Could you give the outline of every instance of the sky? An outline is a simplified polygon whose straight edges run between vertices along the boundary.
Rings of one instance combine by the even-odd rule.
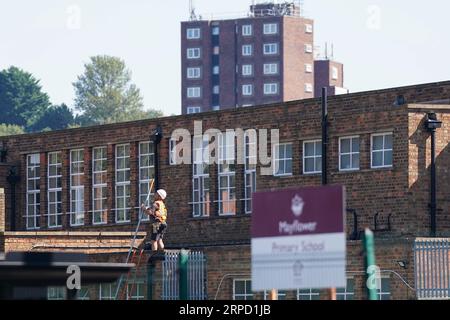
[[[0,70],[13,65],[32,73],[40,82],[44,91],[48,93],[53,104],[65,103],[73,107],[74,91],[72,84],[83,71],[91,56],[105,54],[122,58],[132,73],[132,80],[141,90],[146,108],[160,109],[167,115],[180,114],[181,97],[180,22],[189,19],[189,0],[156,1],[152,0],[0,0]],[[344,0],[304,0],[304,15],[315,20],[315,46],[320,46],[323,51],[326,42],[334,44],[334,58],[345,65],[345,86],[354,92],[437,81],[450,80],[450,44],[448,33],[450,29],[450,2],[441,0],[418,1],[414,0]],[[209,19],[211,13],[222,14],[245,13],[251,0],[194,0],[196,12]]]

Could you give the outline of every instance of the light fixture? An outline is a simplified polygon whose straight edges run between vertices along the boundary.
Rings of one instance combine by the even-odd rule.
[[[432,132],[442,127],[442,121],[437,120],[437,115],[434,113],[428,113],[426,118],[425,125],[427,130],[431,132]]]
[[[406,260],[398,260],[397,263],[401,268],[406,269],[407,269],[408,265],[408,261]]]

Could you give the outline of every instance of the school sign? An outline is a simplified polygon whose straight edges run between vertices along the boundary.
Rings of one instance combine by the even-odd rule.
[[[272,289],[287,290],[315,288],[319,289],[346,286],[346,268],[345,199],[345,189],[341,186],[320,187],[283,190],[284,191],[253,193],[252,232],[252,291],[259,291]]]

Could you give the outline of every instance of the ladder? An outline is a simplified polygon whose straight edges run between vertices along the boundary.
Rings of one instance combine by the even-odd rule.
[[[144,248],[139,249],[139,248],[135,246],[136,239],[138,234],[143,215],[143,211],[140,207],[139,213],[139,217],[137,226],[132,239],[126,260],[126,264],[131,263],[135,263],[135,276],[134,279],[136,279],[138,270],[141,263],[142,257],[144,252]],[[149,190],[145,201],[145,205],[150,206],[150,196],[152,192],[155,180],[156,179],[152,179],[149,183],[150,183]],[[120,290],[121,284],[122,286],[123,275],[122,275],[117,286],[115,296],[116,300]],[[130,278],[131,270],[127,275],[125,283],[125,287],[123,292],[126,293],[128,284]],[[132,285],[131,293],[134,287],[135,280]],[[124,294],[120,297],[123,298]],[[135,262],[137,261],[137,265]],[[129,298],[129,296],[126,297]]]

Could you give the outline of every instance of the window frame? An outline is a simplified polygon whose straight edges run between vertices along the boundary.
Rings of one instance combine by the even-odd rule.
[[[190,106],[188,107],[187,108],[187,114],[192,114],[201,113],[201,107],[199,106]]]
[[[241,33],[243,37],[249,37],[253,36],[253,25],[251,24],[244,24],[246,25],[242,25],[242,30],[241,30],[242,32]],[[249,30],[249,33],[245,32],[245,30]]]
[[[313,68],[312,64],[306,63],[305,64],[305,72],[309,74],[313,73]]]
[[[200,86],[195,86],[197,87],[187,87],[187,98],[190,99],[198,99],[202,97],[202,91]],[[197,93],[198,91],[198,95],[193,93]]]
[[[233,299],[234,301],[239,300],[247,301],[248,300],[253,300],[254,298],[254,293],[252,292],[248,293],[247,290],[247,283],[250,282],[250,288],[251,286],[251,279],[243,278],[241,279],[233,279]],[[244,293],[236,293],[236,283],[239,282],[244,282]],[[236,297],[242,297],[245,299],[236,299]],[[250,299],[246,299],[249,297],[250,297]]]
[[[155,156],[154,143],[151,141],[141,141],[138,145],[138,163],[139,175],[138,173],[139,181],[139,186],[138,190],[139,194],[139,200],[138,207],[140,207],[141,203],[144,203],[145,199],[148,193],[143,194],[142,185],[145,184],[149,185],[149,184],[155,177]],[[153,178],[143,179],[142,170],[151,170],[153,167]],[[139,217],[141,221],[149,221],[150,219],[149,215],[144,214],[140,217],[140,210],[139,213]],[[144,154],[142,151],[142,145],[148,144],[149,152]],[[144,157],[149,157],[149,165],[145,166],[141,163]],[[153,199],[154,192],[150,192],[150,199]],[[153,158],[153,161],[150,160]],[[153,163],[153,165],[150,164]]]
[[[245,77],[252,77],[254,74],[254,69],[253,64],[243,64],[242,67],[242,76]],[[249,71],[251,72],[248,72]]]
[[[244,157],[245,161],[244,168],[244,208],[245,214],[251,214],[253,210],[252,195],[248,195],[248,189],[252,189],[252,193],[256,192],[257,184],[257,147],[257,138],[255,133],[253,141],[247,131],[244,136]],[[254,148],[251,148],[253,144]],[[254,151],[254,154],[251,152]],[[254,161],[251,160],[254,159]]]
[[[190,60],[200,59],[201,57],[201,48],[197,47],[193,48],[187,48],[187,59]],[[197,53],[199,54],[196,54]]]
[[[313,93],[313,85],[310,83],[305,83],[305,93]]]
[[[275,35],[279,33],[279,24],[275,22],[270,22],[272,23],[267,23],[263,24],[263,34],[266,35]]]
[[[305,53],[310,54],[312,54],[314,50],[313,45],[308,43],[309,44],[305,44]]]
[[[40,156],[39,152],[34,154],[28,154],[26,157],[26,166],[27,170],[26,177],[27,181],[26,186],[26,230],[36,230],[40,229],[40,219],[41,215],[40,210],[40,175],[41,165]],[[39,175],[36,175],[31,178],[29,174],[31,168],[35,173],[37,168],[39,168]],[[35,188],[31,190],[29,188],[30,181],[33,181],[34,186],[38,185],[39,189]],[[31,161],[30,161],[33,156],[35,156],[38,162],[33,162],[34,165],[30,166]],[[28,223],[30,218],[33,218],[34,226],[30,227]],[[29,199],[30,194],[32,196],[34,201],[33,204],[30,204]],[[33,215],[30,215],[30,205],[34,206],[33,207]]]
[[[47,208],[48,212],[47,217],[48,217],[47,224],[48,228],[51,229],[61,228],[62,226],[62,174],[62,151],[55,151],[47,153]],[[60,182],[59,187],[50,188],[50,179],[55,179]],[[56,166],[56,170],[60,169],[61,174],[50,175],[50,169],[52,166]],[[51,155],[59,155],[59,160],[61,161],[54,164],[50,163],[51,159]],[[52,205],[55,206],[56,212],[52,214],[50,209]],[[50,225],[51,217],[55,217],[55,224]],[[55,198],[54,202],[50,201],[51,194],[54,194]],[[60,223],[58,223],[59,216],[61,219]],[[60,209],[61,212],[58,211],[58,204]],[[61,201],[58,201],[58,195],[61,200]]]
[[[349,301],[354,300],[355,296],[355,279],[352,277],[347,277],[347,282],[345,287],[343,288],[337,288],[336,291],[336,296],[337,300],[345,301]],[[353,281],[353,291],[349,291],[348,289],[349,285],[349,281]],[[339,292],[339,290],[344,290],[341,292]],[[341,297],[344,299],[339,299],[339,297]],[[351,297],[351,299],[347,298],[350,297]]]
[[[263,55],[267,56],[271,56],[278,55],[279,53],[279,44],[277,43],[264,43],[263,46]],[[272,49],[276,49],[274,50],[267,50],[268,48]]]
[[[194,136],[192,140],[193,147],[192,160],[192,215],[194,218],[209,217],[211,208],[210,205],[211,201],[210,199],[211,193],[210,177],[209,170],[210,170],[208,162],[205,162],[204,155],[205,157],[205,151],[209,146],[209,136]],[[196,159],[200,152],[202,159]],[[198,187],[196,190],[195,185],[196,180],[198,183]],[[198,202],[195,196],[196,191],[198,194]],[[196,204],[200,210],[196,213]],[[208,187],[204,188],[207,183]],[[202,143],[198,143],[200,139]]]
[[[237,213],[237,209],[236,180],[235,154],[236,150],[236,136],[234,131],[232,132],[227,132],[217,135],[218,141],[218,152],[219,152],[217,168],[218,172],[217,180],[218,196],[218,206],[219,216],[235,216]],[[222,190],[227,190],[228,195],[227,199],[222,199]],[[225,211],[224,203],[227,203],[226,208],[234,207],[234,211]],[[221,183],[222,178],[226,178],[227,183],[224,187]],[[226,166],[229,170],[222,170],[222,166]],[[232,155],[227,154],[232,150]],[[234,199],[230,196],[234,193]],[[229,142],[231,137],[232,143]],[[232,182],[234,178],[234,185]]]
[[[317,301],[318,300],[320,300],[320,292],[319,290],[310,288],[311,289],[297,289],[296,295],[297,301],[312,301],[317,299],[311,299],[314,297],[318,297]],[[309,299],[300,299],[301,296],[305,297],[309,297]],[[308,290],[310,291],[307,293],[301,293],[301,291],[305,291]]]
[[[131,209],[130,205],[131,197],[131,145],[128,143],[124,144],[117,144],[115,147],[115,223],[118,224],[131,223]],[[126,160],[128,157],[129,166],[125,168],[118,168],[118,160],[121,159]],[[124,173],[129,172],[128,180],[118,181],[118,174],[122,172]],[[126,151],[126,147],[128,147],[128,156],[118,156],[118,148],[125,147],[124,151]],[[118,200],[123,198],[124,202],[124,207],[118,207]],[[119,188],[123,188],[124,195],[119,198],[118,193]],[[124,215],[124,219],[118,219],[119,215],[119,211],[123,211]],[[127,188],[129,194],[127,197]]]
[[[279,64],[278,62],[274,62],[272,63],[264,63],[263,66],[263,74],[266,75],[278,75],[279,73]],[[273,66],[276,66],[276,71],[274,72],[266,72],[268,68],[269,69],[272,69]],[[272,70],[268,70],[270,71]]]
[[[273,169],[273,176],[276,177],[288,177],[293,176],[293,167],[294,161],[293,163],[294,158],[293,151],[293,143],[291,142],[286,142],[284,143],[279,143],[274,145],[273,148],[272,152],[272,157],[274,162]],[[282,161],[280,160],[284,161],[284,173],[281,174],[277,173],[277,162]],[[290,160],[291,162],[291,171],[290,173],[286,173],[286,163]],[[279,150],[280,146],[284,146],[284,157],[282,158],[279,157]],[[291,147],[291,158],[287,158],[287,153],[286,148],[289,144]]]
[[[188,67],[187,69],[187,73],[186,75],[187,79],[201,79],[202,77],[202,68],[200,67]]]
[[[253,84],[243,84],[242,87],[242,96],[247,97],[253,96]],[[248,91],[246,92],[244,88],[251,88],[250,91]]]
[[[83,226],[85,223],[84,197],[84,184],[76,186],[73,185],[73,178],[76,176],[82,176],[83,180],[85,179],[84,168],[84,149],[74,149],[69,151],[70,155],[70,160],[69,158],[70,166],[70,171],[69,169],[70,175],[70,226],[75,227],[79,226]],[[75,163],[82,163],[82,173],[73,173],[72,166]],[[75,203],[81,202],[81,208],[83,208],[82,212],[74,211],[73,206],[74,201]],[[81,153],[81,158],[83,159],[77,161],[73,161],[73,152]],[[82,219],[77,220],[77,216],[78,214],[82,215]],[[73,197],[72,191],[77,195],[75,201]],[[73,224],[73,215],[75,215],[75,221]],[[81,199],[78,199],[78,195],[81,195]],[[76,204],[75,207],[79,207]],[[81,221],[83,222],[76,222]]]
[[[263,90],[263,94],[266,96],[272,96],[279,95],[279,83],[275,82],[271,82],[273,83],[264,83],[263,86],[264,86]],[[269,88],[267,87],[274,88],[272,87],[276,88],[275,92],[272,91],[272,89],[269,93],[266,89]]]
[[[371,145],[370,149],[371,159],[371,169],[388,169],[393,168],[394,156],[394,136],[392,131],[390,132],[377,133],[371,134]],[[374,151],[373,149],[374,145],[374,138],[379,136],[383,136],[383,149],[378,150]],[[374,152],[382,152],[382,161],[383,165],[379,166],[374,166],[374,158],[373,156]],[[385,149],[385,136],[389,135],[393,136],[392,137],[392,149]],[[392,163],[389,165],[385,165],[385,152],[387,151],[391,151],[392,153]]]
[[[311,24],[307,24],[309,23],[305,24],[305,33],[310,34],[312,34],[314,30],[313,27],[313,25]]]
[[[306,175],[310,175],[321,174],[322,172],[322,167],[321,165],[320,170],[319,172],[315,166],[316,162],[316,159],[320,157],[322,159],[322,154],[319,156],[317,156],[316,147],[317,142],[321,143],[323,141],[320,139],[316,139],[314,140],[309,140],[303,141],[303,174]],[[307,173],[306,168],[306,159],[310,159],[313,158],[314,160],[314,167],[315,171],[314,172],[308,171]],[[314,143],[314,155],[312,156],[306,156],[306,144],[312,144],[310,143]],[[322,160],[321,161],[322,164]]]
[[[107,146],[101,146],[92,148],[92,225],[104,225],[108,223],[108,215],[107,198],[108,192],[107,188],[108,186],[107,178],[101,183],[96,183],[95,178],[95,174],[107,175]],[[96,161],[102,161],[102,167],[106,162],[105,170],[95,171],[96,165]],[[94,152],[97,150],[104,150],[104,157],[100,158],[95,157],[96,153]],[[102,203],[102,208],[100,210],[96,210],[95,204],[96,200]],[[96,198],[96,192],[97,188],[101,190],[102,196],[101,198]],[[101,220],[100,222],[95,222],[96,214],[100,214]],[[106,220],[103,219],[106,211]],[[105,194],[102,192],[105,191]],[[105,204],[104,208],[103,204]]]
[[[242,46],[242,56],[245,57],[249,57],[253,56],[253,44],[245,44],[243,45]],[[247,53],[245,49],[247,48],[249,49],[249,53]]]
[[[187,28],[186,31],[186,39],[188,40],[192,40],[201,39],[201,28],[199,27],[195,27],[193,28]]]
[[[350,136],[340,137],[338,142],[339,154],[339,171],[342,172],[347,172],[358,171],[360,170],[361,152],[360,153],[361,140],[359,135],[353,135],[355,136]],[[344,155],[349,155],[350,157],[350,163],[352,166],[353,162],[353,156],[356,154],[360,155],[359,156],[359,163],[358,168],[356,168],[346,169],[342,168],[342,161],[341,157]],[[350,139],[350,153],[342,153],[342,145],[341,147],[342,140],[347,140]],[[359,152],[354,152],[353,149],[353,139],[358,139],[359,148]]]

